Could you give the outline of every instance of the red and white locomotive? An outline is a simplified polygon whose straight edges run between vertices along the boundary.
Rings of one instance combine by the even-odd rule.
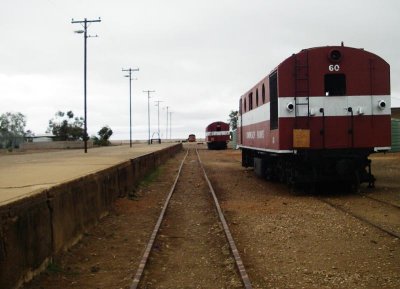
[[[283,61],[276,68],[241,97],[239,105],[238,136],[238,145],[242,151],[242,165],[246,167],[254,167],[257,174],[292,184],[315,183],[326,181],[344,181],[353,186],[366,181],[372,186],[374,181],[368,156],[373,152],[389,150],[391,145],[390,72],[389,64],[380,57],[363,49],[342,46],[329,46],[304,49]]]
[[[217,121],[212,123],[207,126],[205,132],[206,136],[206,140],[208,149],[226,149],[227,147],[227,143],[228,143],[230,139],[229,124],[221,121]]]
[[[189,134],[188,138],[188,142],[196,142],[196,138],[195,134]]]

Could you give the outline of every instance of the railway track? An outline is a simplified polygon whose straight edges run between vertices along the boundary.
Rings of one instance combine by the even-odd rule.
[[[353,195],[341,196],[337,198],[330,197],[318,198],[323,202],[338,210],[339,210],[363,222],[384,232],[393,237],[400,239],[400,207],[395,204],[385,201],[363,194],[351,194]]]
[[[375,197],[365,194],[361,193],[359,193],[357,194],[363,197],[371,199],[376,201],[379,202],[383,203],[395,208],[400,209],[400,206],[396,204],[389,201],[388,201]]]
[[[197,150],[189,149],[181,163],[173,185],[166,199],[159,217],[150,238],[130,288],[134,289],[139,288],[242,288],[250,289],[252,286],[243,264],[211,183],[208,178]]]

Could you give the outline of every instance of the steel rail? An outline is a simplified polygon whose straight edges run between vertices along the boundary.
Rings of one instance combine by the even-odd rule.
[[[180,176],[183,165],[185,160],[188,155],[189,150],[187,150],[186,154],[181,163],[176,177],[174,182],[164,204],[163,208],[156,224],[151,235],[142,258],[140,262],[132,283],[129,289],[136,289],[140,282],[152,248],[153,246],[160,227],[163,220],[172,195],[175,190],[176,185]]]
[[[360,193],[356,193],[359,195],[363,197],[365,197],[381,203],[391,206],[395,208],[400,209],[400,206],[387,201],[383,200],[370,196],[366,194]]]
[[[353,217],[367,224],[384,232],[393,237],[400,239],[400,234],[387,229],[381,226],[380,225],[370,221],[367,219],[359,215],[355,214],[349,210],[347,210],[341,206],[333,203],[321,198],[318,199],[334,208],[352,216]]]
[[[253,289],[251,282],[248,275],[246,271],[242,260],[231,233],[228,226],[221,208],[214,190],[208,177],[205,170],[200,158],[197,148],[196,151],[200,166],[204,174],[204,177],[207,182],[215,204],[219,217],[224,229],[225,235],[229,244],[230,248],[235,260],[235,262],[241,278],[241,280],[245,289]]]

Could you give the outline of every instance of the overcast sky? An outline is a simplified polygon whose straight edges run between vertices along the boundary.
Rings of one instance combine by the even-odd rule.
[[[157,108],[154,101],[160,100],[160,125],[161,137],[165,138],[166,106],[172,111],[172,138],[186,138],[191,132],[203,138],[206,125],[217,120],[227,121],[230,110],[238,110],[238,98],[286,58],[304,48],[329,45],[340,45],[342,40],[346,46],[363,48],[380,56],[391,65],[392,106],[400,106],[400,17],[400,1],[396,0],[302,0],[131,0],[0,0],[1,5],[0,14],[0,114],[9,111],[23,113],[27,118],[27,128],[38,134],[45,133],[49,121],[57,111],[72,110],[77,116],[83,116],[83,35],[73,32],[83,28],[78,24],[71,24],[71,19],[80,20],[101,18],[101,22],[92,24],[87,31],[99,38],[88,38],[88,133],[94,136],[102,126],[109,125],[114,131],[113,139],[129,139],[129,80],[123,76],[122,68],[139,68],[140,72],[134,73],[132,99],[133,139],[147,139],[147,96],[142,90],[155,90],[150,100],[151,120],[151,134],[157,131]]]

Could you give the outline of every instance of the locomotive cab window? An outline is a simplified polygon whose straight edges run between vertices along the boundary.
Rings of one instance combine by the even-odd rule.
[[[262,88],[262,102],[264,105],[265,101],[265,87],[263,83]]]
[[[253,95],[252,91],[249,95],[249,110],[252,110],[253,108]]]
[[[258,91],[258,87],[256,90],[256,107],[258,107],[259,103],[259,98]]]
[[[346,95],[346,78],[345,74],[326,74],[325,77],[325,95],[328,96],[342,96]]]

